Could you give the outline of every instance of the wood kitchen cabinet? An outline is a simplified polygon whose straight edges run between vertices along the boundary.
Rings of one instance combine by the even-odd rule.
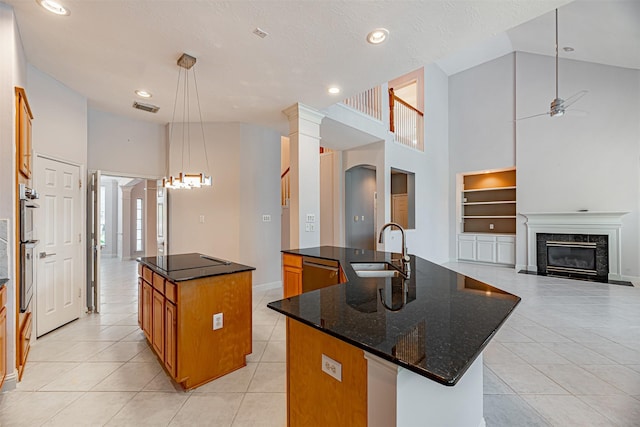
[[[7,344],[7,335],[6,322],[7,318],[6,297],[6,286],[3,286],[0,290],[0,389],[4,382],[6,376],[7,370],[7,356],[6,352]]]
[[[286,253],[283,253],[283,288],[284,298],[292,297],[301,294],[303,291],[303,256]],[[347,281],[346,276],[342,267],[338,265],[339,283],[343,283]],[[321,288],[321,287],[330,286],[336,282],[334,282],[327,285],[323,283],[311,286],[313,290]]]
[[[302,256],[284,253],[283,256],[283,289],[284,297],[287,298],[298,295],[302,293]]]
[[[252,280],[250,271],[199,278],[177,282],[172,281],[151,270],[147,266],[142,266],[142,295],[141,314],[142,328],[154,352],[170,376],[185,389],[192,389],[246,365],[246,356],[252,352],[251,314],[251,292]],[[212,330],[212,315],[216,313],[224,313],[223,329]],[[152,281],[146,282],[145,277]]]
[[[33,118],[26,95],[25,90],[19,87],[15,87],[16,105],[16,141],[18,161],[18,167],[21,174],[27,178],[31,178],[31,152],[32,148],[31,143],[31,122]]]

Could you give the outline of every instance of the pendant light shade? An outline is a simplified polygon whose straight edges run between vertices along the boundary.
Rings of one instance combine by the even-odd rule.
[[[196,58],[187,54],[183,53],[178,60],[179,72],[169,138],[169,146],[181,139],[182,170],[176,175],[172,175],[163,179],[163,187],[174,189],[184,189],[199,188],[205,186],[212,186],[212,177],[208,175],[209,165],[200,105],[195,68]],[[196,100],[206,167],[205,171],[191,170],[192,145],[191,141],[189,104],[191,99],[190,94],[190,80],[192,80]],[[176,127],[176,114],[179,99],[182,99],[182,118],[180,135],[174,135]]]

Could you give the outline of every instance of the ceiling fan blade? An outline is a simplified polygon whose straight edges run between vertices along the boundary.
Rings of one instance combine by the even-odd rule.
[[[567,108],[579,100],[583,97],[588,93],[588,90],[582,90],[569,97],[565,100],[563,104],[563,108]]]
[[[544,113],[542,113],[529,116],[518,118],[513,121],[518,121],[532,118],[541,116],[550,115],[549,111]]]

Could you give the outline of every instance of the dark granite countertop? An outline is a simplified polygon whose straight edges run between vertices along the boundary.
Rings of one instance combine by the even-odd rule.
[[[8,278],[0,278],[0,290],[9,280]]]
[[[520,301],[519,297],[415,256],[411,255],[411,277],[406,280],[399,278],[363,278],[356,275],[350,262],[389,262],[392,254],[368,250],[331,247],[318,247],[282,252],[339,261],[348,282],[309,292],[293,297],[269,303],[268,307],[384,359],[445,385],[455,385],[502,325]]]
[[[227,261],[197,253],[182,254],[148,257],[138,257],[137,261],[159,274],[175,282],[179,282],[213,276],[230,274],[247,271],[255,270],[256,268]]]

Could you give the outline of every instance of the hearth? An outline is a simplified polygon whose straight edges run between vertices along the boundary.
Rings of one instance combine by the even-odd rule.
[[[537,261],[538,274],[567,276],[604,282],[608,281],[609,266],[608,249],[608,236],[604,235],[576,234],[562,234],[536,233]]]

